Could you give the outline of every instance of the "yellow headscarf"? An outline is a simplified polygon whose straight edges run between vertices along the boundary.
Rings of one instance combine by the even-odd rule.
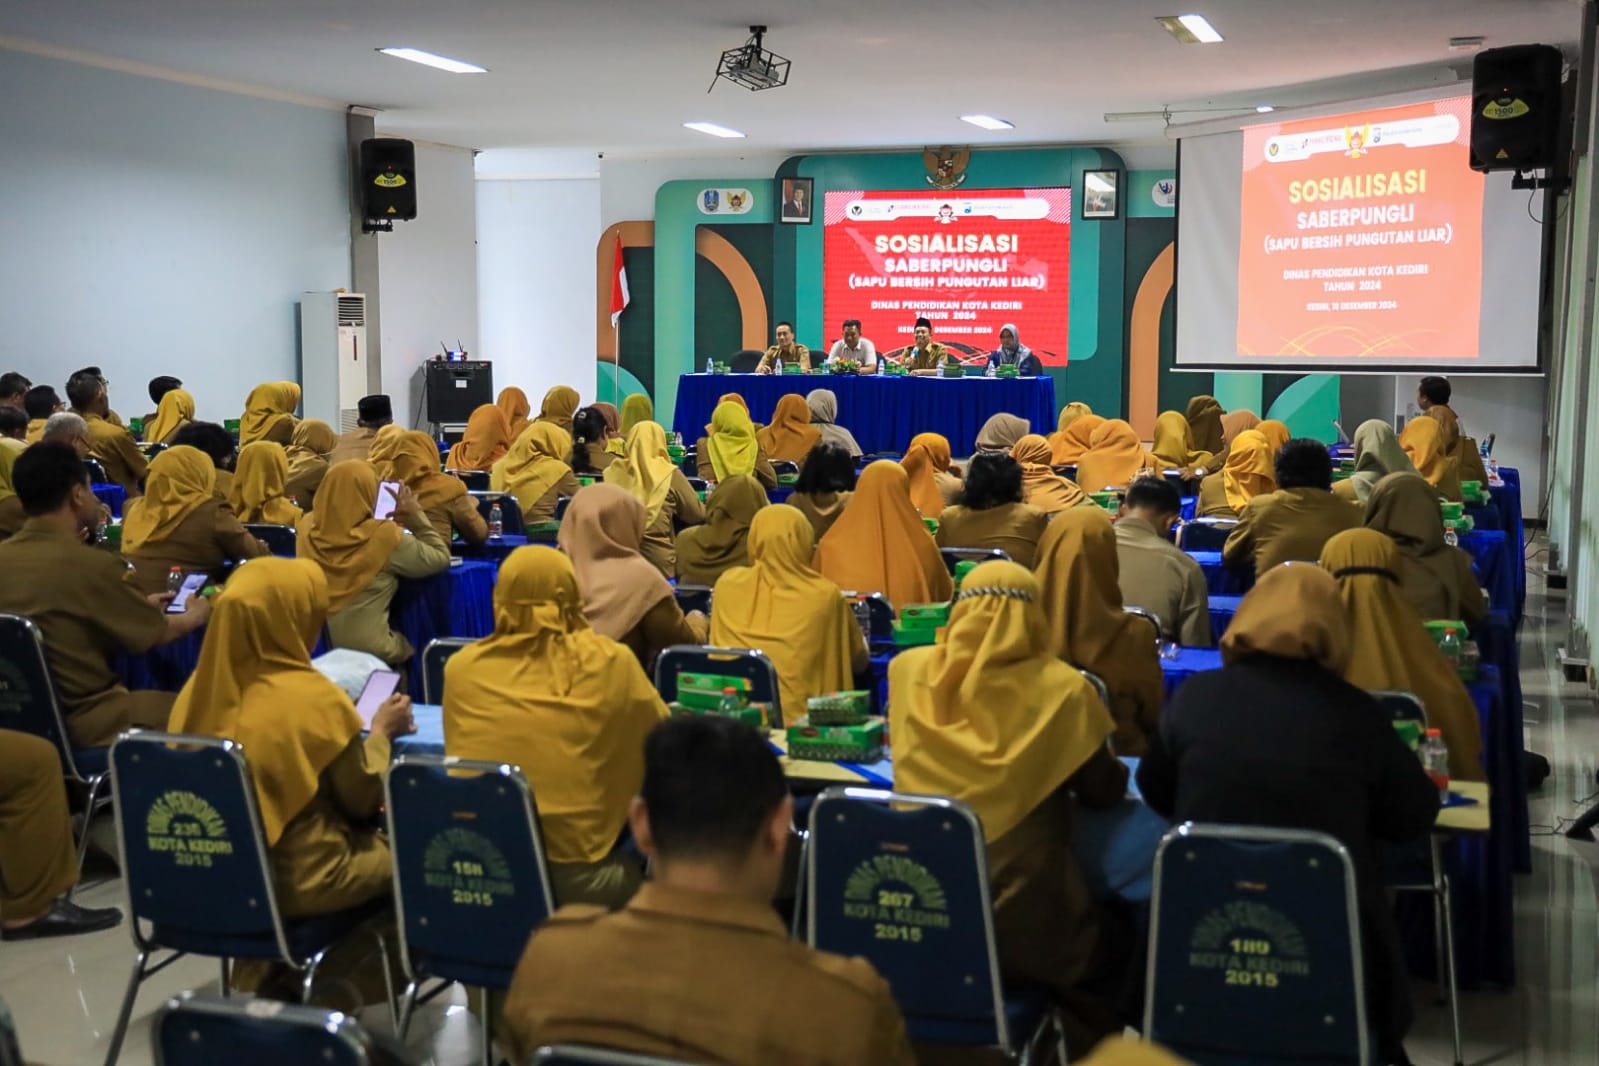
[[[906,473],[912,503],[924,517],[937,518],[945,508],[945,502],[936,480],[936,473],[947,473],[951,460],[951,446],[946,438],[937,433],[922,433],[913,437],[900,463]]]
[[[298,526],[303,511],[285,496],[288,468],[286,453],[282,445],[272,441],[257,441],[242,448],[239,453],[233,480],[228,493],[229,502],[241,522],[277,524],[287,526]]]
[[[446,749],[451,756],[519,765],[534,786],[548,859],[557,863],[597,862],[611,852],[625,822],[629,802],[642,786],[644,738],[668,711],[627,647],[595,633],[586,621],[572,562],[553,548],[532,546],[515,549],[502,564],[494,591],[494,633],[457,653],[446,665],[443,715]]]
[[[1240,515],[1249,501],[1258,495],[1275,491],[1276,484],[1273,454],[1267,441],[1257,430],[1243,430],[1231,442],[1222,471],[1223,484],[1228,505]]]
[[[645,505],[648,524],[653,525],[661,512],[673,483],[674,466],[669,456],[664,428],[653,422],[642,422],[634,426],[627,436],[623,460],[613,462],[605,469],[604,480],[627,491]]]
[[[384,480],[391,480],[389,467],[400,439],[406,431],[401,425],[390,423],[377,430],[373,436],[371,445],[368,451],[367,460],[372,463]]]
[[[938,550],[910,499],[907,475],[902,465],[884,459],[866,467],[849,502],[818,546],[815,567],[841,589],[862,593],[882,593],[897,610],[909,604],[947,601],[953,593],[953,582]]]
[[[551,422],[536,421],[529,424],[502,460],[495,464],[490,472],[490,482],[492,490],[514,493],[525,510],[543,498],[571,469],[566,460],[572,449],[571,435]]]
[[[307,419],[297,423],[287,454],[289,477],[293,479],[306,472],[318,462],[324,462],[337,444],[337,436],[327,423],[316,419]]]
[[[1417,471],[1449,501],[1459,502],[1462,498],[1457,457],[1445,447],[1444,430],[1438,420],[1421,415],[1408,421],[1400,437],[1400,444]]]
[[[501,390],[496,400],[496,405],[505,417],[511,439],[518,437],[528,423],[531,410],[530,401],[522,389],[512,386]]]
[[[1233,664],[1259,654],[1310,661],[1335,674],[1343,675],[1351,654],[1349,619],[1340,600],[1337,583],[1321,568],[1302,564],[1284,564],[1270,569],[1244,597],[1219,646],[1224,663]]]
[[[1075,422],[1093,413],[1090,407],[1085,403],[1074,401],[1063,407],[1059,414],[1056,431],[1047,437],[1053,452],[1062,448],[1065,444],[1067,432]],[[1052,458],[1052,466],[1060,463]]]
[[[1199,451],[1214,453],[1220,452],[1224,446],[1222,420],[1224,410],[1216,399],[1208,394],[1192,397],[1186,409],[1185,419],[1190,425],[1192,446]]]
[[[310,653],[328,611],[328,588],[322,571],[306,560],[263,557],[249,561],[234,574],[215,603],[196,669],[177,697],[167,727],[172,731],[232,739],[242,745],[251,773],[268,845],[277,844],[285,828],[317,794],[322,773],[362,730],[363,724],[348,696],[310,664]]]
[[[1089,450],[1079,458],[1076,481],[1086,492],[1097,492],[1108,486],[1126,486],[1140,471],[1158,468],[1158,461],[1142,445],[1136,433],[1125,420],[1113,419],[1099,425],[1093,432]]]
[[[580,394],[570,386],[558,385],[548,391],[543,400],[538,420],[553,424],[564,430],[570,436],[572,429],[572,418],[580,404]]]
[[[1183,414],[1175,411],[1167,411],[1158,416],[1155,424],[1151,452],[1165,467],[1185,470],[1197,466],[1205,466],[1213,459],[1213,453],[1196,448],[1193,443],[1191,426]]]
[[[0,447],[0,502],[16,495],[12,478],[12,472],[16,458],[19,453],[8,447]]]
[[[375,469],[363,460],[347,460],[332,465],[318,491],[316,508],[297,528],[297,555],[319,564],[327,580],[330,613],[339,613],[383,569],[404,534],[398,523],[373,518],[379,480]]]
[[[406,431],[399,435],[392,445],[392,456],[386,464],[385,479],[402,481],[416,495],[419,505],[426,511],[438,510],[456,498],[466,495],[467,489],[461,479],[442,473],[436,442],[428,434],[418,431]]]
[[[1065,477],[1055,474],[1050,463],[1052,450],[1047,440],[1040,435],[1029,434],[1021,439],[1011,450],[1011,456],[1022,467],[1024,499],[1026,503],[1047,514],[1054,514],[1082,503],[1086,496],[1078,485]]]
[[[802,462],[821,438],[821,431],[811,424],[810,408],[804,397],[798,394],[787,394],[779,399],[771,422],[756,434],[758,444],[770,460]]]
[[[804,513],[784,504],[758,510],[748,530],[748,550],[751,566],[728,569],[716,583],[709,641],[715,646],[762,649],[773,661],[779,676],[782,712],[789,724],[806,714],[807,699],[852,687],[851,655],[857,623],[838,586],[814,569],[815,533]]]
[[[894,746],[895,788],[910,793],[949,796],[973,807],[988,842],[1006,835],[1103,747],[1116,725],[1083,674],[1050,654],[1039,583],[1026,569],[1008,560],[982,563],[967,575],[937,646],[905,651],[891,663],[889,717]]]
[[[1267,440],[1273,460],[1282,447],[1291,439],[1292,435],[1288,427],[1280,421],[1272,419],[1266,419],[1253,428]]]
[[[1090,446],[1093,434],[1106,420],[1102,417],[1089,412],[1074,420],[1065,432],[1058,435],[1059,439],[1051,438],[1052,448],[1051,465],[1077,464]]]
[[[733,475],[754,473],[759,453],[754,428],[746,408],[742,403],[725,400],[715,408],[706,444],[717,481]]]
[[[301,388],[297,383],[287,381],[259,384],[250,394],[240,424],[239,441],[242,446],[264,437],[277,425],[286,419],[293,422],[293,411],[300,404]]]
[[[654,421],[652,401],[647,394],[635,393],[624,398],[621,408],[621,432],[625,437],[635,425],[645,421]]]
[[[479,406],[472,413],[462,437],[449,451],[446,461],[447,468],[461,470],[490,471],[496,462],[504,458],[512,442],[504,415],[496,405],[488,404]]]
[[[167,392],[159,402],[156,415],[143,428],[142,439],[149,443],[162,443],[184,425],[194,420],[196,408],[194,399],[190,393],[182,389],[174,389]]]
[[[1385,534],[1371,529],[1344,530],[1326,543],[1319,564],[1336,578],[1350,625],[1352,652],[1343,675],[1348,682],[1364,689],[1405,691],[1415,694],[1423,703],[1429,726],[1440,729],[1449,751],[1450,778],[1478,781],[1485,779],[1481,761],[1481,730],[1472,697],[1428,633],[1419,614],[1404,595],[1400,582],[1401,555],[1397,544]]]
[[[136,551],[151,543],[162,541],[172,534],[183,521],[200,506],[212,499],[216,478],[216,469],[209,456],[194,447],[180,446],[167,449],[150,462],[144,495],[129,503],[124,517],[122,539],[123,552]]]

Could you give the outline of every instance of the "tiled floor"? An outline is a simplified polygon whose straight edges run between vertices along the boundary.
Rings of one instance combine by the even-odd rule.
[[[1517,880],[1517,953],[1520,982],[1513,991],[1465,994],[1462,1007],[1466,1062],[1478,1066],[1592,1066],[1599,1061],[1599,915],[1594,870],[1599,864],[1599,844],[1575,844],[1561,835],[1540,835],[1533,840],[1534,872]],[[101,1061],[133,956],[128,931],[123,928],[72,940],[0,945],[0,994],[17,1018],[23,1050],[30,1061],[53,1066],[71,1066]],[[1550,757],[1555,773],[1531,802],[1534,832],[1550,830],[1582,809],[1581,800],[1599,790],[1599,717],[1585,689],[1561,683],[1552,661],[1564,631],[1545,620],[1559,617],[1564,605],[1532,590],[1521,650],[1530,748]],[[458,989],[421,1011],[411,1033],[411,1046],[437,1066],[463,1066],[478,1061],[477,1032]],[[121,1062],[133,1066],[152,1062],[145,1028],[152,1011],[171,994],[189,987],[216,992],[217,967],[207,960],[184,959],[143,986]],[[1434,1005],[1431,986],[1417,986],[1418,1021],[1408,1045],[1417,1066],[1446,1066],[1452,1059],[1447,1011]],[[87,905],[121,904],[119,883],[91,886],[81,897]],[[364,1016],[375,1027],[389,1024],[382,1008]]]

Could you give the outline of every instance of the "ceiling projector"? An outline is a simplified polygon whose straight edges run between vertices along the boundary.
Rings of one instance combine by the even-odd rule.
[[[717,79],[726,79],[751,91],[759,91],[781,86],[787,83],[790,65],[789,60],[763,48],[763,37],[767,26],[751,26],[751,37],[741,47],[725,51],[721,54],[716,72],[709,90],[714,89]]]

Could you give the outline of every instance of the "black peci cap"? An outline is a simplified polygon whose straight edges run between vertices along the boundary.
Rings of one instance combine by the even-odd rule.
[[[361,398],[358,402],[358,411],[360,422],[379,422],[392,421],[392,407],[390,397],[384,394],[375,394]]]

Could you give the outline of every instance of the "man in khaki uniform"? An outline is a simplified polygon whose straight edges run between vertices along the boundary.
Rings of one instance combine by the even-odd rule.
[[[932,327],[929,319],[923,317],[917,319],[914,328],[914,344],[889,355],[889,359],[902,365],[912,373],[931,374],[937,373],[943,366],[959,362],[943,344],[932,340]]]
[[[351,459],[367,460],[376,434],[380,429],[392,423],[392,405],[389,395],[375,394],[361,398],[358,402],[358,429],[339,437],[328,459],[329,465]]]
[[[67,384],[68,399],[73,411],[85,420],[89,430],[91,455],[101,462],[109,479],[122,487],[130,498],[141,494],[141,483],[147,473],[147,461],[127,429],[107,419],[110,412],[105,382],[98,375],[86,370],[74,374]]]
[[[1240,569],[1252,563],[1258,577],[1282,562],[1297,561],[1316,563],[1326,542],[1338,533],[1363,526],[1363,512],[1331,492],[1331,460],[1325,446],[1315,439],[1290,440],[1279,452],[1275,461],[1277,492],[1254,496],[1240,516],[1240,520],[1223,547],[1223,562],[1228,568]]]
[[[170,594],[145,597],[124,581],[125,565],[115,553],[86,546],[82,540],[101,512],[78,454],[68,445],[42,441],[19,456],[13,470],[13,483],[28,518],[20,531],[0,544],[0,611],[29,617],[43,632],[47,659],[64,709],[71,742],[80,748],[107,745],[130,726],[164,728],[175,694],[155,691],[128,692],[110,666],[110,656],[120,651],[139,653],[181,638],[203,626],[210,614],[209,601],[194,595],[183,614],[163,613]]]
[[[1159,476],[1133,479],[1122,502],[1115,526],[1119,581],[1124,603],[1153,612],[1160,618],[1164,636],[1186,647],[1212,647],[1207,581],[1199,564],[1167,539],[1181,512],[1181,499],[1177,489]]]
[[[781,358],[785,368],[796,366],[807,373],[811,368],[810,353],[806,345],[796,343],[793,325],[785,321],[778,323],[775,330],[776,344],[768,348],[756,367],[756,374],[770,374],[774,372],[776,360]]]
[[[43,434],[46,422],[53,414],[61,412],[65,406],[54,389],[46,384],[30,388],[24,400],[24,408],[29,418],[25,439],[28,444],[37,443]]]
[[[910,1066],[915,1060],[888,986],[866,961],[822,953],[792,939],[770,905],[781,880],[793,809],[780,764],[761,733],[729,719],[708,716],[674,718],[656,727],[645,743],[645,780],[629,814],[634,838],[653,862],[654,877],[619,913],[581,904],[562,908],[531,938],[509,991],[504,1014],[512,1062],[520,1062],[541,1045],[569,1042],[729,1066]]]

